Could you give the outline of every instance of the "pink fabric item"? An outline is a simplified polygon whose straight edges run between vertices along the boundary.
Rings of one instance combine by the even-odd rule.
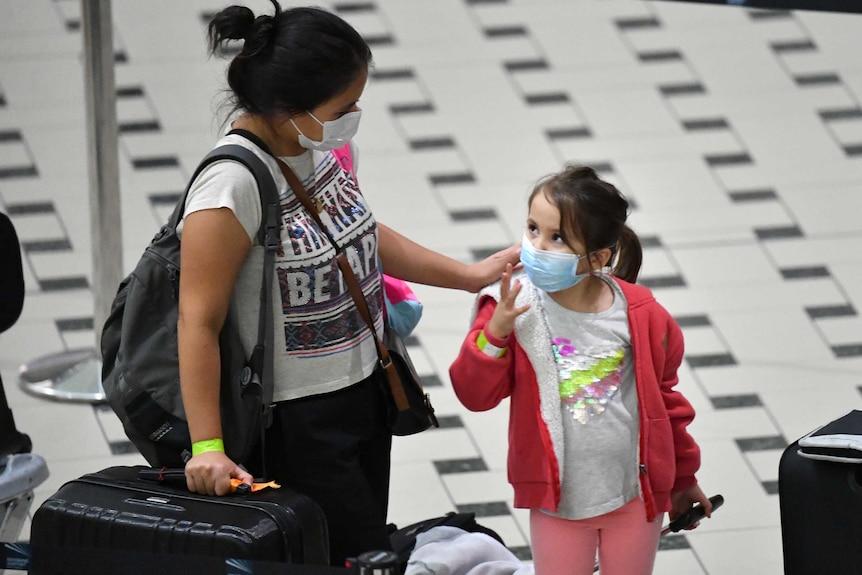
[[[349,172],[356,181],[356,175],[353,164],[350,144],[349,142],[342,147],[332,151],[335,158],[343,170]]]
[[[422,316],[423,307],[408,284],[402,280],[383,274],[384,286],[385,315],[388,325],[400,335],[405,338],[409,336],[415,328]]]
[[[392,304],[397,304],[403,301],[418,301],[418,299],[413,291],[407,283],[397,278],[384,274],[384,288],[386,296]]]
[[[530,518],[532,552],[536,575],[593,575],[597,549],[601,575],[650,575],[653,570],[664,514],[660,514],[653,522],[644,521],[645,512],[643,499],[635,498],[621,508],[601,516],[582,520],[568,520],[552,516],[536,509],[531,509]]]

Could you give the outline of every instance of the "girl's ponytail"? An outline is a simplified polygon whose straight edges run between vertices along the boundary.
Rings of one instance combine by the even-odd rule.
[[[637,279],[642,263],[643,256],[641,243],[635,232],[628,225],[623,224],[616,247],[617,255],[616,262],[612,270],[613,275],[630,283],[635,283]]]

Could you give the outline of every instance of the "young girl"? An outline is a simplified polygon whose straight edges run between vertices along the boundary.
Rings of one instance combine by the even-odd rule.
[[[665,511],[674,519],[699,502],[710,515],[712,507],[694,478],[700,462],[699,448],[685,428],[694,418],[693,408],[675,388],[683,355],[683,337],[679,327],[646,287],[634,285],[643,258],[639,240],[626,224],[628,203],[618,190],[587,167],[569,168],[540,180],[529,197],[529,212],[520,256],[525,275],[515,278],[510,264],[499,282],[479,293],[474,322],[449,373],[456,393],[468,410],[488,410],[510,397],[508,476],[515,490],[515,507],[530,509],[532,552],[538,575],[593,574],[597,549],[602,575],[651,574]]]

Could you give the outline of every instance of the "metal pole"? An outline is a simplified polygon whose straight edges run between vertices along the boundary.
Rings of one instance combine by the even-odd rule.
[[[108,316],[116,290],[122,278],[121,220],[119,188],[118,143],[111,8],[110,0],[82,0],[86,114],[86,127],[91,225],[92,285],[94,300],[93,325],[95,333],[95,347],[69,350],[37,358],[19,369],[19,382],[25,391],[59,400],[89,402],[100,402],[106,399],[101,382],[101,330]]]
[[[122,279],[121,218],[119,191],[118,139],[111,8],[111,0],[82,0],[88,157],[89,163],[90,201],[94,313],[93,319],[96,337],[96,350],[100,349],[101,329],[108,315],[117,287]]]

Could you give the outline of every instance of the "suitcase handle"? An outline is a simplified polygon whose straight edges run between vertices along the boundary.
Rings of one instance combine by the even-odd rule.
[[[145,469],[141,469],[138,474],[139,479],[156,482],[179,487],[186,487],[187,485],[184,469],[178,468],[149,468]],[[231,493],[233,495],[246,495],[251,493],[252,488],[250,485],[243,483],[234,488]]]
[[[702,505],[695,505],[686,513],[677,518],[662,530],[662,535],[671,532],[676,533],[692,525],[698,521],[704,518],[706,514]],[[724,499],[722,495],[718,494],[708,498],[712,505],[713,512],[717,509],[724,503]]]

